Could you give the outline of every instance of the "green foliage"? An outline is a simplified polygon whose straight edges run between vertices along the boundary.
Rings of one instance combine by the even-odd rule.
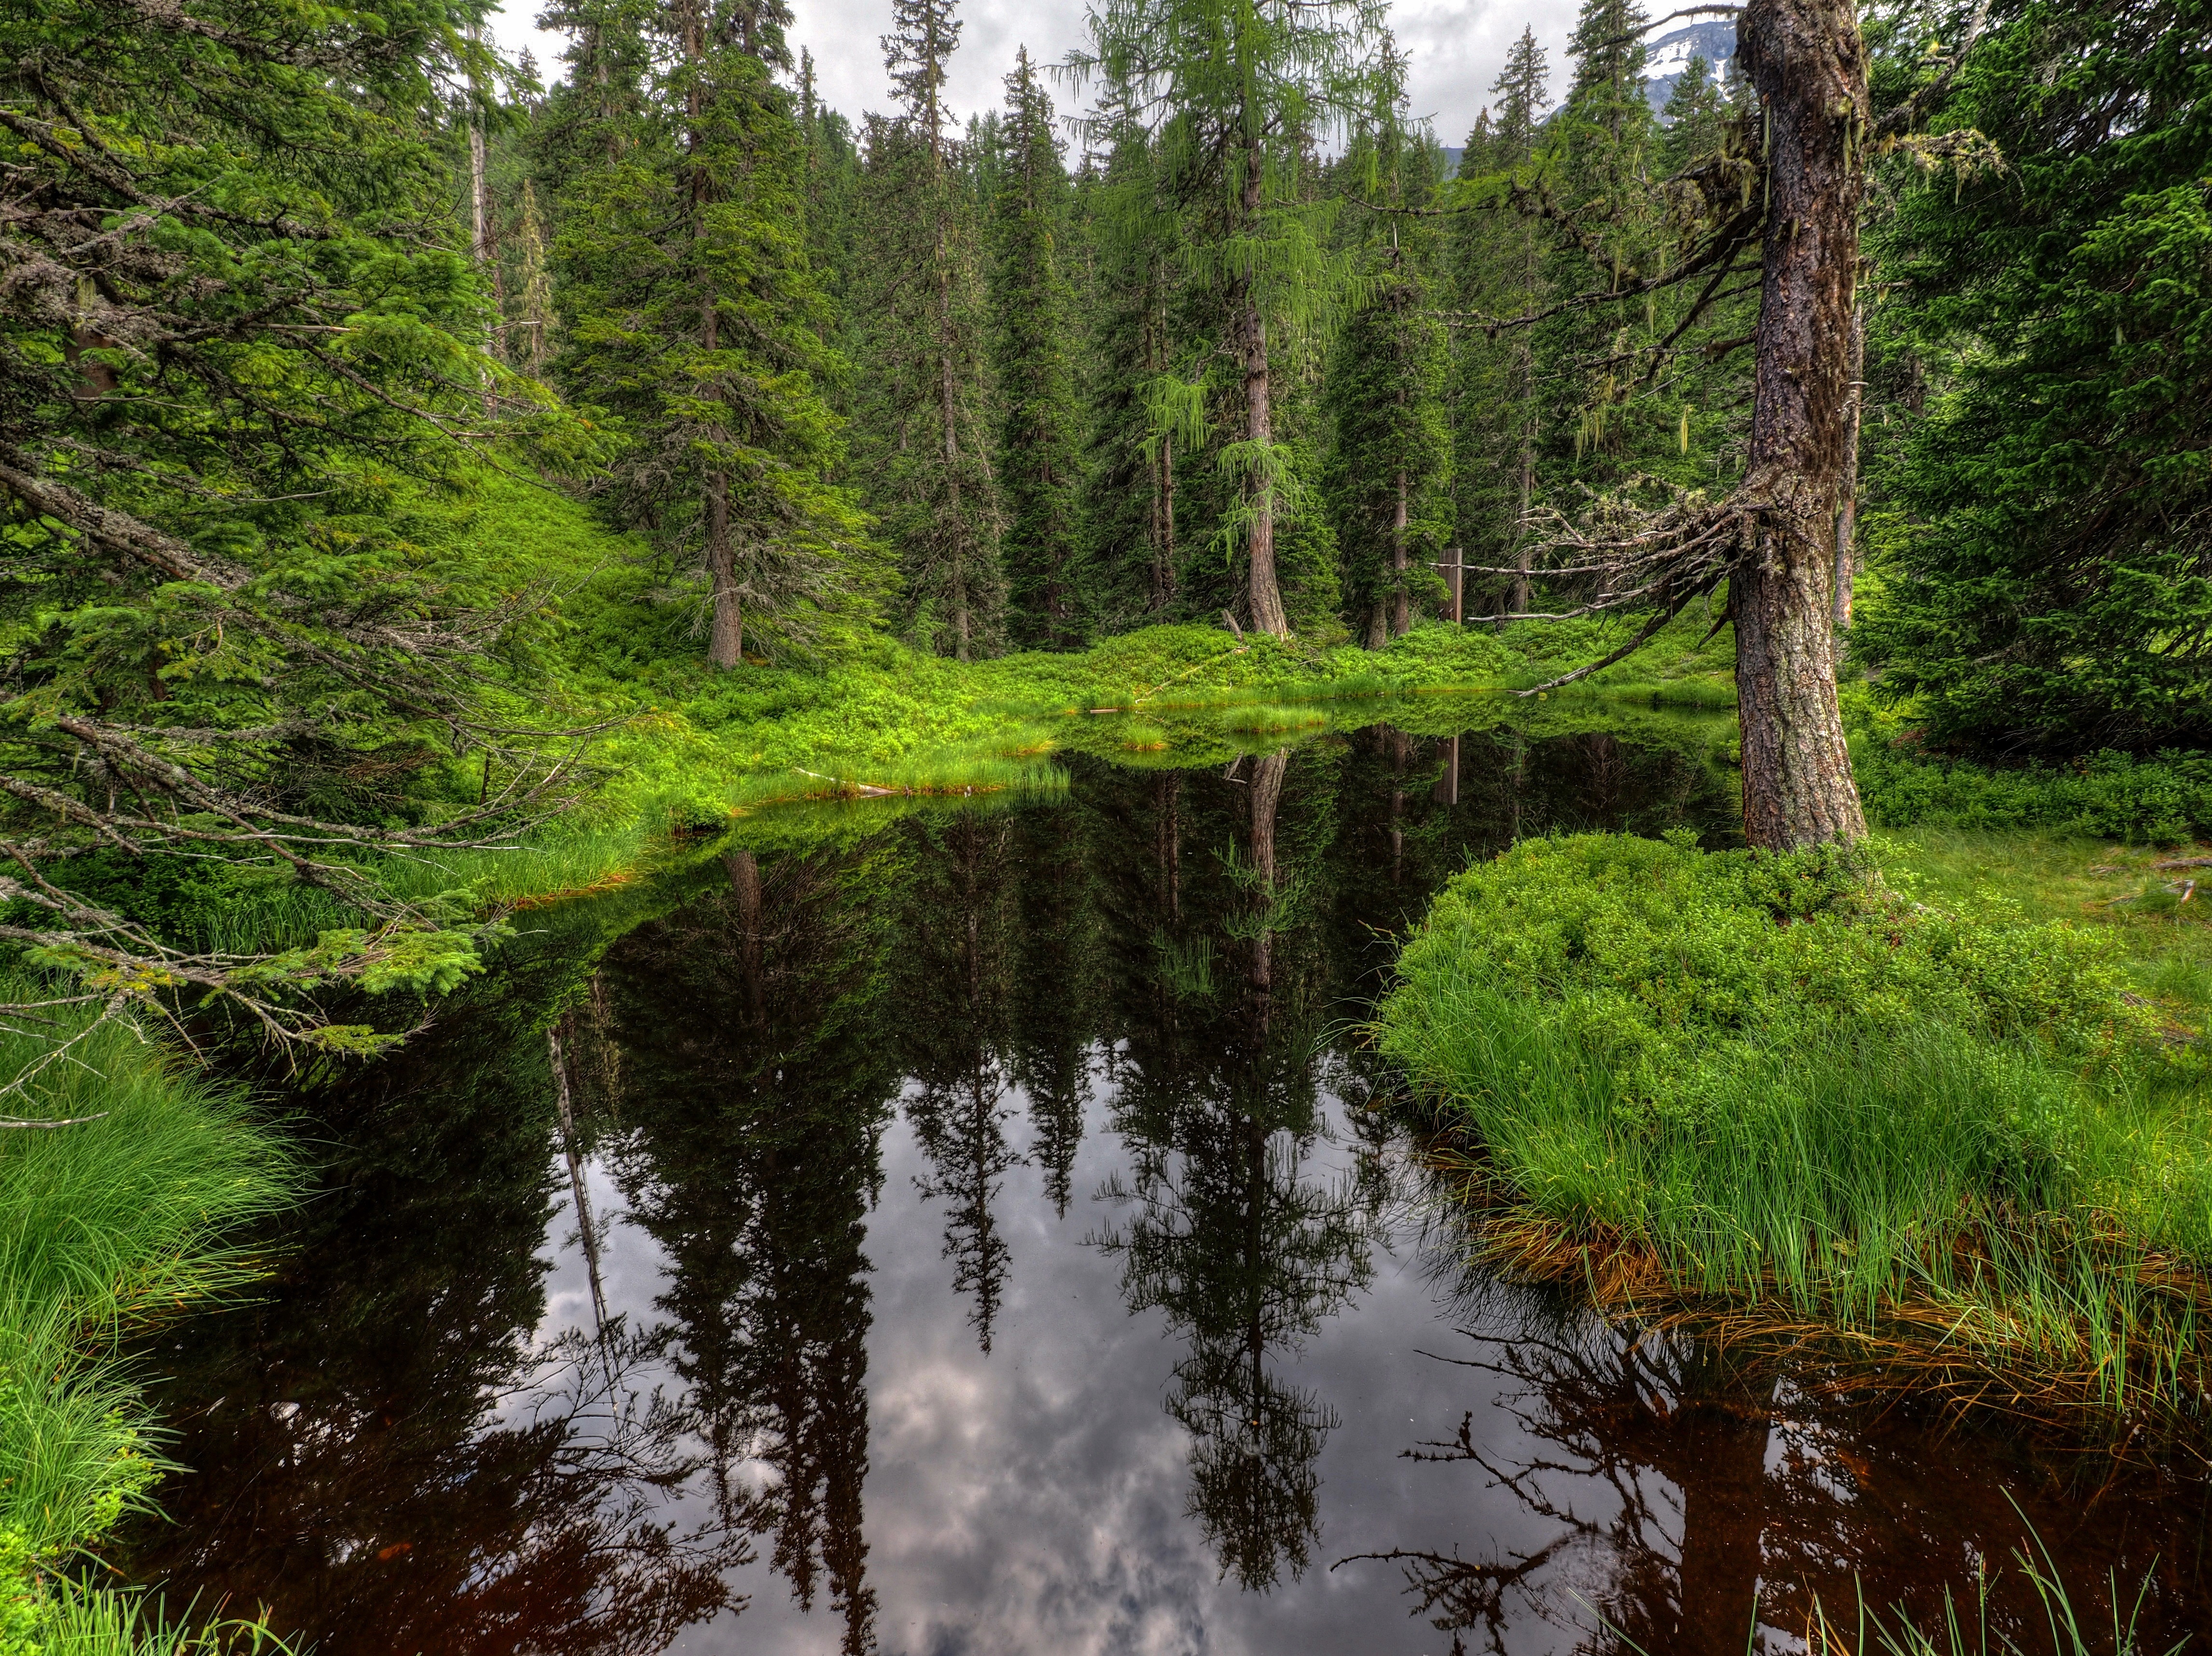
[[[805,648],[868,624],[885,594],[884,579],[854,496],[832,480],[845,459],[842,434],[821,388],[847,374],[843,360],[823,344],[830,315],[809,262],[805,233],[806,142],[786,94],[758,56],[733,44],[703,45],[627,90],[616,114],[595,121],[612,156],[582,170],[563,196],[554,259],[566,330],[553,373],[572,398],[610,411],[628,444],[596,488],[615,525],[648,532],[695,624],[712,632],[718,664],[735,666],[749,635],[757,653]]]
[[[2003,769],[1928,754],[1920,745],[1921,732],[1897,707],[1877,707],[1863,691],[1848,697],[1853,768],[1870,823],[1887,827],[2028,828],[2081,834],[2134,844],[2178,845],[2212,836],[2212,754],[2177,751],[2145,758],[2106,749],[2059,766],[2033,763]]]
[[[2106,747],[2136,754],[2212,745],[2212,472],[2205,411],[2212,406],[2212,58],[2203,48],[2211,17],[2197,0],[2159,9],[2008,0],[1934,118],[1939,143],[1978,133],[1965,160],[1917,178],[1899,160],[1899,208],[1872,240],[1882,281],[1897,295],[1876,310],[1869,349],[1883,423],[1870,433],[1881,508],[1867,527],[1887,579],[1852,631],[1857,658],[1883,668],[1883,691],[1916,701],[1931,745],[2014,757],[2067,758]],[[1911,73],[1901,61],[1888,71],[1895,96]],[[2002,165],[1972,165],[1993,147]]]
[[[1942,1328],[1974,1361],[2104,1397],[2191,1407],[2203,1350],[2188,1288],[2172,1294],[2145,1282],[2132,1262],[2171,1249],[2201,1269],[2212,1264],[2212,1144],[2187,1102],[2201,1082],[2201,1059],[2156,1044],[2156,1018],[2129,995],[2113,940],[2057,923],[2026,924],[1996,909],[1954,914],[1917,907],[1888,892],[1850,854],[1700,853],[1685,835],[1662,843],[1596,837],[1526,843],[1453,880],[1407,948],[1377,1027],[1380,1044],[1480,1142],[1502,1206],[1589,1250],[1622,1250],[1656,1269],[1652,1292],[1773,1311],[1888,1339],[1913,1326]]]

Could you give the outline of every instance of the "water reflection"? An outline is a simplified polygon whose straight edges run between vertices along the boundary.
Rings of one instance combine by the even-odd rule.
[[[1565,1300],[1464,1279],[1464,1241],[1429,1223],[1420,1148],[1346,1028],[1375,987],[1394,933],[1464,861],[1551,826],[1726,826],[1726,787],[1687,750],[1601,737],[1418,736],[1388,728],[1200,772],[1077,765],[1062,804],[833,820],[801,834],[773,819],[681,880],[605,905],[550,911],[522,961],[393,1062],[297,1101],[332,1161],[266,1302],[172,1330],[160,1352],[187,1476],[162,1494],[177,1523],[142,1533],[133,1569],[272,1614],[323,1652],[1560,1651],[1613,1649],[1600,1616],[1656,1652],[1741,1652],[1756,1591],[1776,1649],[1802,1621],[1806,1582],[1848,1599],[1850,1570],[1923,1608],[2015,1538],[2006,1487],[2090,1578],[2165,1556],[2154,1610],[2184,1628],[2205,1601],[2190,1532],[2198,1487],[2125,1473],[2096,1497],[2021,1452],[1828,1397],[1816,1373],[1748,1370],[1689,1343],[1581,1325]]]

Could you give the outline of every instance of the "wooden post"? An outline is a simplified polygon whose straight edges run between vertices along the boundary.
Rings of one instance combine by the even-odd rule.
[[[1465,571],[1463,547],[1448,548],[1448,561],[1439,561],[1434,566],[1447,581],[1449,594],[1450,619],[1455,625],[1463,624],[1464,575]]]

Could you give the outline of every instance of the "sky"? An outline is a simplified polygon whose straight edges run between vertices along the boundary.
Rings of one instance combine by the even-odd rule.
[[[1508,49],[1524,25],[1533,25],[1551,63],[1555,98],[1564,83],[1563,49],[1577,9],[1577,0],[1398,0],[1390,23],[1409,59],[1409,91],[1414,114],[1432,119],[1439,142],[1454,147],[1463,142],[1503,65]],[[1003,104],[1003,82],[1019,46],[1027,45],[1034,61],[1048,64],[1060,58],[1084,37],[1084,0],[963,0],[962,44],[949,69],[948,102],[960,119]],[[855,119],[869,110],[888,110],[890,101],[879,40],[890,26],[890,0],[792,0],[796,21],[791,32],[793,49],[811,49],[824,101]],[[562,37],[538,32],[533,22],[541,0],[514,0],[495,21],[495,37],[509,54],[531,46],[549,80],[557,70]],[[1064,115],[1080,106],[1068,88],[1054,86],[1053,95]]]

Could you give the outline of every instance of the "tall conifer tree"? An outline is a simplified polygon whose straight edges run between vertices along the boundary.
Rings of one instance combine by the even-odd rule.
[[[1499,593],[1503,613],[1525,612],[1530,603],[1527,520],[1534,497],[1540,409],[1533,335],[1526,327],[1493,334],[1469,326],[1462,332],[1454,363],[1454,495],[1455,537],[1468,563],[1516,571]],[[1524,212],[1482,211],[1465,214],[1455,221],[1449,248],[1455,303],[1465,313],[1510,317],[1540,309],[1550,290],[1543,227]],[[1462,153],[1461,180],[1526,180],[1535,159],[1549,86],[1547,58],[1530,28],[1525,28],[1492,88],[1495,113],[1486,108]]]
[[[685,581],[704,580],[710,661],[725,669],[740,664],[750,634],[756,647],[810,639],[832,618],[869,614],[878,584],[856,502],[830,480],[843,458],[837,425],[817,387],[842,366],[823,342],[826,310],[805,255],[803,141],[787,94],[771,82],[770,62],[782,61],[781,12],[771,6],[679,0],[656,16],[595,18],[572,55],[590,78],[577,92],[586,126],[603,126],[605,164],[577,169],[556,245],[568,336],[554,371],[571,395],[619,415],[631,445],[612,468],[602,497],[618,522],[646,529]],[[617,50],[611,27],[647,24],[666,46],[652,72],[628,88],[598,84],[598,67],[644,62],[643,41]]]
[[[1229,429],[1215,464],[1235,493],[1221,516],[1221,537],[1243,561],[1244,606],[1255,629],[1284,636],[1291,628],[1278,571],[1277,525],[1305,492],[1293,445],[1278,433],[1278,404],[1291,379],[1283,370],[1297,334],[1324,314],[1345,272],[1326,253],[1308,161],[1314,145],[1370,107],[1380,8],[1364,0],[1105,0],[1091,12],[1091,47],[1070,60],[1079,71],[1099,73],[1109,87],[1127,86],[1135,108],[1157,112],[1161,184],[1182,220],[1185,269],[1206,304],[1191,314],[1177,356],[1191,379],[1177,423],[1187,441],[1218,418]],[[1234,379],[1223,385],[1215,364],[1227,362]]]
[[[1418,598],[1432,603],[1445,595],[1431,564],[1441,556],[1449,536],[1450,439],[1444,404],[1446,353],[1443,330],[1434,318],[1427,267],[1434,253],[1426,220],[1398,216],[1389,210],[1424,203],[1433,191],[1430,145],[1405,125],[1403,61],[1386,42],[1375,113],[1351,145],[1346,167],[1357,193],[1381,211],[1362,215],[1365,298],[1337,334],[1323,395],[1333,430],[1330,489],[1348,609],[1368,648],[1376,648],[1411,630]]]
[[[906,628],[917,642],[963,660],[995,652],[1003,637],[1006,592],[1001,554],[1002,513],[991,461],[987,307],[981,265],[978,216],[942,96],[948,62],[961,32],[954,0],[895,0],[894,30],[883,42],[902,113],[868,118],[861,227],[871,266],[866,346],[877,388],[864,414],[868,428],[867,472],[872,498],[896,549],[906,588]]]
[[[1160,201],[1154,143],[1117,88],[1109,86],[1098,129],[1108,146],[1091,234],[1097,267],[1091,329],[1090,426],[1085,514],[1091,608],[1107,628],[1166,617],[1177,598],[1176,467],[1182,460],[1173,430],[1155,429],[1150,398],[1170,362],[1169,320],[1177,272],[1175,216]]]
[[[1019,642],[1065,647],[1076,637],[1075,395],[1069,349],[1072,295],[1061,266],[1060,242],[1067,215],[1066,176],[1053,131],[1051,104],[1036,78],[1024,46],[1006,82],[1008,94],[994,209],[994,302],[1001,420],[999,471],[1007,521],[1004,545],[1012,630]]]

